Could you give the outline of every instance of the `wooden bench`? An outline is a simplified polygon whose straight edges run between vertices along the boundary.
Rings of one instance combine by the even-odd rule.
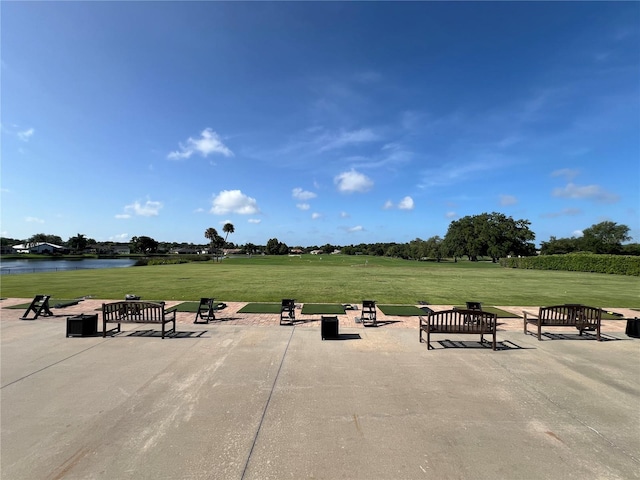
[[[497,315],[493,313],[466,309],[452,309],[438,312],[430,312],[426,318],[421,316],[419,318],[419,324],[420,342],[424,342],[423,333],[426,333],[426,343],[431,350],[430,339],[431,334],[479,334],[481,342],[483,342],[485,334],[492,334],[492,350],[496,350],[496,337]]]
[[[541,331],[543,326],[560,327],[573,327],[579,330],[580,335],[585,331],[596,331],[596,337],[599,342],[600,340],[602,309],[576,304],[567,304],[555,306],[540,307],[537,315],[523,311],[524,334],[528,333],[528,324],[537,325],[537,338],[541,341]]]
[[[165,310],[165,302],[129,301],[120,301],[117,302],[102,304],[103,326],[103,337],[106,337],[107,331],[107,323],[118,323],[117,327],[108,331],[110,332],[121,332],[121,323],[157,323],[162,325],[162,338],[164,339],[166,334],[171,333],[175,333],[176,327],[176,309]],[[173,323],[173,328],[169,330],[164,329],[167,323]]]

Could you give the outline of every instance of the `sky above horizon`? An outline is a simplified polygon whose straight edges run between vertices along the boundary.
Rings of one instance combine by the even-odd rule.
[[[203,232],[230,222],[236,227],[228,241],[264,245],[272,237],[291,246],[400,242],[446,234],[450,221],[491,211],[530,221],[537,242],[580,235],[582,230],[605,220],[627,225],[634,242],[640,242],[640,3],[632,2],[3,2],[1,9],[1,236],[24,239],[41,232],[67,239],[79,233],[96,240],[124,242],[142,234],[164,242],[207,243]]]

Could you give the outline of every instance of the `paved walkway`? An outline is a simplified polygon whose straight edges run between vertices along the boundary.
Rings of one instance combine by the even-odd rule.
[[[545,334],[542,341],[522,333],[519,319],[501,321],[497,352],[470,336],[436,340],[431,350],[419,342],[415,316],[369,329],[351,321],[352,311],[341,317],[340,341],[321,340],[317,320],[280,328],[276,316],[238,314],[239,305],[229,303],[219,322],[194,326],[192,314],[179,314],[178,338],[163,339],[142,333],[148,325],[127,325],[122,333],[113,337],[65,338],[66,316],[97,311],[100,300],[87,300],[73,307],[52,310],[57,316],[21,321],[22,310],[0,308],[0,477],[7,480],[62,479],[189,479],[260,480],[294,478],[374,480],[419,479],[640,479],[640,374],[640,340],[625,337],[621,321],[603,325],[603,342],[597,342],[592,334],[579,336],[575,330]],[[2,307],[25,302],[25,298],[0,301]]]

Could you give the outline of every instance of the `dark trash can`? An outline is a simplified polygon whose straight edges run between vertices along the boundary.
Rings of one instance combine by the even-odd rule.
[[[322,340],[329,339],[335,339],[339,338],[339,322],[337,316],[321,316],[321,334]]]
[[[97,332],[98,314],[90,315],[81,314],[76,316],[68,317],[67,320],[66,337],[75,337],[96,336]]]
[[[632,319],[628,319],[627,321],[626,332],[625,332],[627,336],[635,338],[640,338],[640,320],[639,318],[636,318]]]

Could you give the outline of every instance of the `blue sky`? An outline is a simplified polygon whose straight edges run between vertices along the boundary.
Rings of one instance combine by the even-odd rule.
[[[144,234],[160,241],[205,243],[204,230],[231,222],[236,227],[231,242],[262,244],[275,237],[291,246],[396,242],[445,234],[451,220],[491,211],[529,220],[538,244],[552,236],[569,237],[604,219],[628,225],[635,242],[640,241],[640,4],[636,2],[453,2],[281,2],[3,2],[1,12],[1,235],[20,239],[43,232],[67,239],[80,233],[100,241],[125,241]]]

